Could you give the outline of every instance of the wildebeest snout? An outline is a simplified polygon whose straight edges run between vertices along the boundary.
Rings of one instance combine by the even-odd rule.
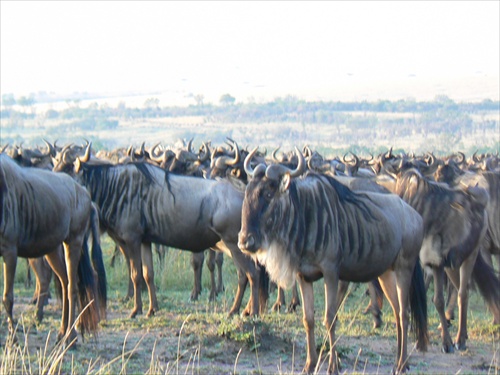
[[[243,251],[251,252],[255,252],[257,250],[256,247],[256,243],[254,235],[251,233],[240,231],[238,237],[238,247]]]

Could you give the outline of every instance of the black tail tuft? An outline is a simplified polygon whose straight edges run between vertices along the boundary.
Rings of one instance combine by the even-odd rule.
[[[102,320],[106,317],[107,301],[107,286],[106,271],[104,266],[102,250],[100,243],[99,220],[97,210],[94,205],[91,214],[92,253],[92,263],[94,270],[97,274],[97,289]]]
[[[495,271],[484,259],[480,251],[479,252],[472,272],[473,279],[486,303],[490,311],[493,315],[495,323],[500,323],[500,280]]]
[[[83,339],[86,332],[97,332],[100,318],[97,296],[97,292],[94,274],[89,257],[87,241],[85,240],[83,244],[81,257],[78,266],[78,289],[80,308],[81,313],[79,325]]]
[[[412,330],[415,334],[417,342],[417,349],[421,351],[426,351],[429,343],[428,323],[427,300],[426,291],[422,268],[418,259],[413,272],[410,290],[411,324]]]

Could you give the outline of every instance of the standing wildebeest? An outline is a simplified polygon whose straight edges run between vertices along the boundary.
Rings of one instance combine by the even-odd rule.
[[[18,256],[23,257],[39,257],[44,255],[59,278],[63,287],[63,308],[61,324],[57,339],[62,339],[66,333],[70,344],[78,336],[74,328],[77,293],[79,296],[82,309],[91,303],[81,316],[82,333],[86,330],[96,330],[99,319],[99,309],[97,305],[97,294],[93,270],[90,263],[86,239],[90,224],[92,209],[92,202],[87,191],[68,176],[39,169],[19,167],[9,156],[0,154],[0,253],[4,260],[4,287],[3,302],[8,318],[10,331],[14,330],[13,310],[14,294],[14,279]],[[62,242],[64,249],[64,253],[57,250]],[[92,249],[97,253],[100,249]]]
[[[315,370],[318,358],[314,334],[314,305],[313,282],[323,277],[325,285],[325,325],[328,332],[330,347],[328,372],[338,373],[338,361],[335,346],[335,326],[337,310],[337,294],[339,279],[356,282],[367,282],[377,276],[395,314],[397,330],[397,353],[394,371],[398,373],[405,372],[407,365],[408,300],[416,323],[418,347],[424,350],[427,344],[427,314],[424,282],[418,259],[423,236],[423,228],[421,216],[398,197],[392,194],[356,193],[329,176],[309,173],[299,177],[305,169],[305,161],[297,148],[299,159],[298,167],[293,171],[278,165],[265,166],[261,163],[252,172],[249,161],[255,150],[246,157],[245,164],[248,176],[253,176],[247,186],[242,211],[242,226],[239,235],[239,247],[265,265],[272,279],[285,286],[292,284],[294,279],[298,280],[303,302],[304,323],[307,339],[307,358],[305,370],[310,373]]]
[[[234,259],[238,272],[238,287],[236,297],[230,313],[238,313],[245,289],[249,279],[251,288],[251,295],[249,303],[250,314],[254,315],[259,313],[259,305],[263,312],[267,296],[263,289],[259,296],[260,280],[260,268],[248,257],[241,252],[237,245],[238,235],[241,223],[241,209],[243,198],[243,192],[238,190],[228,181],[218,181],[173,174],[149,163],[134,163],[115,165],[90,159],[90,144],[84,157],[75,159],[75,171],[77,178],[89,191],[92,199],[99,208],[101,225],[124,252],[131,265],[131,277],[134,284],[134,307],[131,313],[132,318],[142,311],[142,304],[140,283],[143,276],[148,288],[150,305],[147,316],[152,316],[158,308],[154,279],[151,242],[194,252],[201,252],[208,248],[213,248],[227,253]],[[63,162],[60,169],[67,169]]]
[[[424,238],[420,255],[421,264],[432,268],[434,280],[434,303],[440,319],[442,342],[442,350],[447,353],[454,351],[454,345],[450,335],[445,314],[444,287],[445,272],[458,290],[459,324],[455,345],[458,350],[466,349],[467,328],[468,288],[472,274],[482,295],[497,320],[500,313],[500,289],[492,287],[500,282],[492,270],[478,253],[487,229],[487,214],[485,208],[488,201],[488,192],[479,186],[450,188],[448,185],[427,180],[416,168],[404,169],[400,168],[393,182],[384,184],[422,215],[424,226]]]

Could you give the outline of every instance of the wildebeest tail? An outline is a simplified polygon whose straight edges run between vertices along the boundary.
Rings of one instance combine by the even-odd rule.
[[[495,324],[500,324],[500,287],[499,289],[500,282],[499,278],[494,270],[484,259],[480,251],[479,252],[472,272],[473,279],[493,316]]]
[[[101,319],[105,319],[107,306],[107,286],[106,271],[104,266],[102,250],[100,243],[99,218],[96,206],[92,205],[91,217],[90,218],[91,223],[92,245],[92,263],[94,270],[97,274],[97,289],[99,301],[99,305],[101,314]]]
[[[418,259],[413,272],[410,290],[411,325],[412,330],[415,334],[417,343],[417,349],[421,351],[426,351],[429,341],[428,324],[427,301],[426,291],[422,268]]]
[[[99,305],[95,276],[91,263],[86,239],[83,244],[82,252],[79,264],[78,265],[78,289],[80,308],[81,313],[79,319],[79,325],[83,339],[86,332],[97,332],[98,326],[100,320]]]

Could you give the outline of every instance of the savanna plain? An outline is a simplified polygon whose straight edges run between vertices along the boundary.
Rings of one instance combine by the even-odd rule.
[[[67,351],[55,343],[60,321],[60,308],[53,290],[42,323],[35,322],[35,307],[31,302],[35,283],[28,284],[26,263],[20,258],[16,274],[14,316],[17,320],[17,345],[10,346],[4,312],[0,317],[0,374],[301,374],[306,358],[306,346],[301,307],[294,312],[269,310],[276,298],[276,291],[271,293],[267,313],[257,317],[227,316],[237,288],[236,270],[231,259],[225,256],[223,270],[224,291],[213,301],[209,301],[209,271],[204,265],[202,294],[197,301],[190,301],[193,278],[190,253],[169,248],[161,260],[155,253],[155,280],[160,310],[149,319],[143,314],[131,319],[132,301],[126,298],[129,272],[122,256],[110,267],[115,244],[104,234],[102,241],[108,284],[108,307],[106,319],[101,322],[98,334],[79,338],[76,349]],[[159,119],[122,119],[117,129],[88,132],[72,132],[73,142],[83,142],[84,138],[94,140],[94,144],[126,147],[144,142],[149,148],[159,141],[168,144],[194,137],[197,146],[203,141],[212,140],[215,144],[223,143],[227,135],[244,146],[281,147],[290,151],[293,145],[302,146],[307,143],[314,148],[325,150],[325,142],[335,146],[335,150],[349,150],[355,144],[358,151],[371,147],[385,150],[392,146],[409,151],[441,151],[445,153],[461,150],[469,153],[485,142],[491,147],[498,148],[498,125],[486,132],[476,129],[467,135],[410,132],[404,135],[384,131],[379,116],[367,138],[343,126],[325,127],[297,122],[284,124],[267,123],[258,130],[251,124],[218,126],[215,121],[194,117]],[[442,354],[438,315],[432,303],[432,282],[428,294],[430,345],[426,353],[416,352],[414,338],[410,337],[409,374],[500,374],[500,326],[492,324],[492,317],[478,292],[472,289],[469,305],[467,350]],[[339,312],[336,333],[342,374],[391,374],[396,350],[396,332],[391,309],[384,300],[382,328],[374,329],[371,314],[364,313],[369,300],[366,294],[366,284],[352,285],[348,296]],[[69,135],[57,127],[57,121],[48,119],[42,125],[34,119],[24,121],[23,127],[11,126],[2,120],[2,138],[25,139],[27,144],[43,144],[42,137],[64,144]],[[328,360],[328,342],[322,322],[324,303],[322,280],[315,283],[315,308],[316,330],[321,374],[326,371]],[[351,115],[371,119],[370,113],[363,112]],[[454,320],[451,328],[452,338],[458,328]],[[147,293],[143,292],[142,297],[147,312]],[[492,118],[498,124],[498,113],[493,113]],[[286,292],[287,303],[291,298],[291,292]],[[355,137],[346,139],[347,131]],[[408,114],[410,121],[415,115]]]

